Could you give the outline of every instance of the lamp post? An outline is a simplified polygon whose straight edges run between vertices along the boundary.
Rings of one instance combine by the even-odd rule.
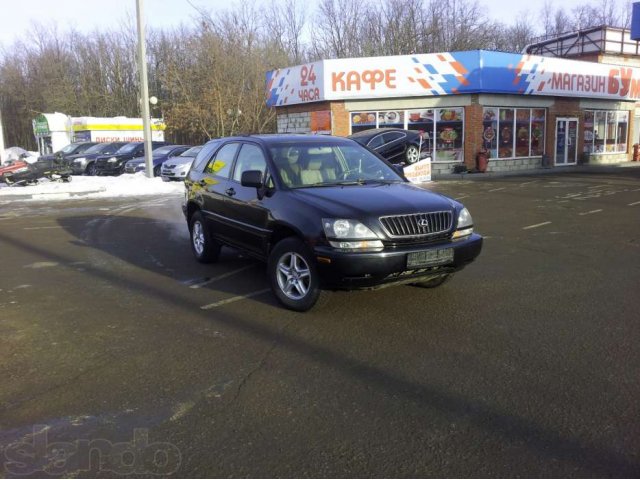
[[[141,109],[143,124],[145,167],[147,177],[153,178],[152,150],[151,129],[149,114],[149,100],[146,57],[146,52],[143,13],[143,0],[136,0],[137,27],[138,37],[138,61],[140,84]]]

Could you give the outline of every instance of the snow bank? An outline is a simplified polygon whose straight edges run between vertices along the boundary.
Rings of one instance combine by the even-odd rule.
[[[24,159],[29,163],[34,163],[37,159],[39,157],[39,153],[37,152],[28,151],[20,147],[10,147],[5,150],[1,156],[2,158],[2,162],[5,163],[14,160],[19,160],[22,154],[26,154],[28,156]]]
[[[22,200],[52,200],[98,198],[111,198],[156,195],[182,195],[184,191],[184,182],[165,182],[159,177],[149,179],[141,172],[136,174],[127,174],[116,177],[106,177],[74,176],[71,182],[67,183],[42,180],[36,185],[10,187],[0,182],[0,200],[9,200],[13,197]]]

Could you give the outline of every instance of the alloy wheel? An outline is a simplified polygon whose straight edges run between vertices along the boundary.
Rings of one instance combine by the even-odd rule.
[[[192,240],[195,252],[199,255],[203,254],[205,246],[205,237],[203,228],[202,224],[197,220],[193,225]]]
[[[294,252],[287,252],[278,259],[277,270],[277,279],[278,285],[282,292],[289,298],[293,300],[301,300],[308,294],[311,284],[311,277],[310,270],[308,265],[302,256]]]

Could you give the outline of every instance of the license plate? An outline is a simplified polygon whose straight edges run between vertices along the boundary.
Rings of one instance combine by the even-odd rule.
[[[441,265],[453,262],[454,256],[454,252],[452,248],[446,248],[444,249],[438,249],[409,253],[407,256],[407,267],[409,268]]]

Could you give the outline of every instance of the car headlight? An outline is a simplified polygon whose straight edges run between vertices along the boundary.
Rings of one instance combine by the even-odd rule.
[[[73,163],[78,164],[80,164],[86,161],[86,159],[85,157],[81,157],[74,160]]]
[[[471,216],[469,212],[466,208],[463,208],[458,215],[457,226],[452,238],[457,239],[465,237],[471,235],[473,232],[473,221]]]
[[[116,157],[112,157],[108,159],[109,164],[110,163],[114,163],[117,162],[117,158]]]
[[[331,246],[344,251],[377,251],[383,249],[383,243],[373,231],[359,221],[347,219],[323,219],[323,228]]]

